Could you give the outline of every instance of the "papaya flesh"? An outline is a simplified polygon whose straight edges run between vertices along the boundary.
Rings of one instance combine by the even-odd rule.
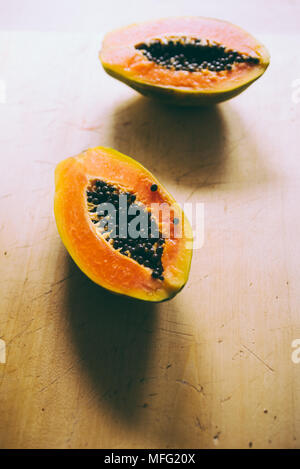
[[[106,72],[112,76],[127,84],[144,95],[161,99],[174,104],[189,105],[201,105],[214,104],[231,98],[239,94],[264,73],[269,64],[270,58],[267,49],[252,36],[241,28],[227,22],[211,18],[193,17],[163,19],[140,24],[134,24],[107,34],[104,39],[99,56],[101,62]]]
[[[188,278],[192,253],[192,232],[191,227],[182,210],[172,197],[151,173],[135,160],[112,149],[101,147],[97,147],[85,151],[74,157],[69,157],[58,164],[55,173],[55,193],[54,210],[58,230],[62,240],[74,261],[91,280],[112,292],[151,302],[160,302],[171,298],[182,289]]]

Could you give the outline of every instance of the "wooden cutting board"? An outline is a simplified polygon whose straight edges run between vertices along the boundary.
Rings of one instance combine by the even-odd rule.
[[[298,37],[290,34],[260,35],[272,53],[272,63],[265,76],[238,98],[211,109],[179,109],[166,107],[146,99],[105,75],[96,57],[101,39],[99,33],[11,32],[0,33],[0,67],[1,157],[0,224],[1,250],[0,343],[6,347],[6,363],[0,363],[0,448],[300,448],[300,365],[292,361],[292,341],[300,338],[300,243],[299,199],[300,191],[299,136],[300,100]],[[98,144],[112,147],[134,157],[151,170],[180,202],[203,203],[205,210],[204,245],[194,253],[189,283],[174,300],[155,306],[113,296],[90,282],[71,261],[58,236],[53,215],[54,167],[61,159]]]

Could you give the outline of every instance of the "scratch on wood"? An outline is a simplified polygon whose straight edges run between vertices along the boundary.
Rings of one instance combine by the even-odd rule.
[[[69,368],[61,374],[48,384],[44,387],[38,391],[38,393],[42,393],[43,392],[51,386],[60,380],[64,377],[75,367],[77,363],[72,365]]]
[[[196,428],[197,426],[201,431],[205,431],[205,427],[201,424],[200,419],[199,420],[198,416],[195,417],[196,422],[195,426],[196,424]]]
[[[71,274],[63,278],[62,279],[52,283],[51,286],[52,287],[62,283],[67,280],[73,277],[74,276],[74,272],[73,274]]]
[[[181,380],[177,379],[176,382],[187,386],[191,388],[197,392],[198,393],[202,393],[200,394],[205,395],[203,391],[204,391],[204,387],[200,385],[198,388],[197,386],[192,384],[185,380]]]
[[[183,323],[176,321],[168,320],[167,318],[166,322],[174,324],[180,326],[185,326],[189,327],[189,324]]]
[[[52,291],[51,289],[33,298],[31,301],[36,301],[36,300],[41,298],[53,292]]]
[[[198,188],[198,186],[192,190],[186,199],[185,202],[188,202],[197,190]]]
[[[220,400],[221,403],[224,403],[228,401],[233,397],[231,396],[229,396],[225,398]]]
[[[246,346],[243,344],[241,344],[250,354],[263,364],[270,372],[274,373],[276,371],[269,365],[261,358],[254,352]]]
[[[28,321],[27,322],[25,327],[17,334],[11,338],[7,344],[8,345],[10,345],[13,341],[21,336],[25,333],[32,323],[36,318],[33,318]]]
[[[159,327],[161,328],[158,329],[168,333],[173,333],[173,334],[186,336],[193,337],[193,334],[186,333],[178,331],[170,330],[163,328]]]

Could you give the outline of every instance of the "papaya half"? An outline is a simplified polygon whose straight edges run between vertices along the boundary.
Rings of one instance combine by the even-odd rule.
[[[268,67],[270,59],[267,49],[251,35],[239,27],[228,22],[210,18],[196,17],[184,17],[180,18],[168,18],[129,26],[109,33],[105,36],[99,56],[101,63],[108,74],[122,81],[144,95],[161,99],[174,104],[185,105],[202,105],[213,104],[227,100],[239,94],[262,75]]]
[[[74,157],[69,157],[58,164],[55,173],[55,197],[54,210],[58,230],[62,240],[74,261],[85,274],[96,283],[115,293],[153,302],[168,300],[182,289],[188,278],[192,253],[192,232],[191,227],[181,208],[156,178],[137,161],[110,148],[99,147],[89,149]]]

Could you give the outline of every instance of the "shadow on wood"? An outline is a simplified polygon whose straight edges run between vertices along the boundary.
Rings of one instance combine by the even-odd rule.
[[[188,188],[193,192],[199,189],[213,190],[220,185],[226,185],[235,190],[244,191],[252,190],[259,184],[273,182],[277,176],[276,167],[269,167],[252,137],[251,126],[244,119],[232,104],[224,103],[217,106],[198,108],[183,108],[170,106],[145,98],[134,98],[123,103],[113,111],[111,124],[112,130],[108,141],[110,146],[117,150],[135,158],[148,168],[164,184],[172,190],[172,186],[184,191]]]
[[[168,106],[158,102],[143,98],[134,98],[124,103],[115,110],[112,119],[112,127],[111,146],[116,149],[137,159],[164,182],[172,181],[182,185],[190,185],[192,181],[201,184],[211,177],[216,178],[223,172],[226,161],[226,147],[225,124],[220,107],[198,108],[188,108]]]
[[[117,417],[126,420],[128,424],[136,421],[143,405],[143,380],[151,358],[152,345],[156,319],[156,304],[149,304],[113,294],[105,290],[88,279],[69,257],[69,277],[67,291],[67,312],[69,319],[72,339],[77,350],[82,367],[89,377],[97,393],[102,405],[107,405]]]

